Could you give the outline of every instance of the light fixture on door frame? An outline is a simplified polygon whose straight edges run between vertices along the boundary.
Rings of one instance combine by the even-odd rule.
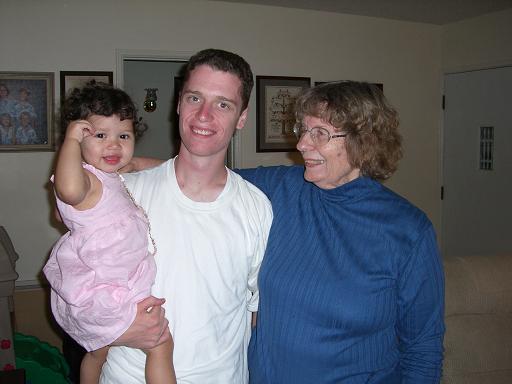
[[[156,92],[159,88],[146,88],[146,95],[145,100],[143,104],[143,107],[146,112],[152,112],[156,110],[157,106],[156,101],[157,101],[157,97]]]

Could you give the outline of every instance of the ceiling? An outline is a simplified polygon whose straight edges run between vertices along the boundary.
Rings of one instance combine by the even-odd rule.
[[[425,23],[441,25],[506,9],[512,8],[512,0],[210,0],[214,1],[224,1],[236,3],[245,3],[314,10],[349,14]]]

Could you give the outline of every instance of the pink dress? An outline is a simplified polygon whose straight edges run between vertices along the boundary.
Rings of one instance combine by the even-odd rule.
[[[111,343],[126,331],[136,316],[137,303],[150,295],[150,290],[155,278],[156,268],[153,256],[148,250],[148,222],[142,210],[133,203],[118,175],[103,172],[85,163],[84,168],[95,174],[103,186],[102,197],[94,208],[83,211],[79,211],[57,199],[57,207],[69,231],[58,240],[43,270],[52,287],[51,304],[54,317],[63,329],[88,351],[96,350]]]

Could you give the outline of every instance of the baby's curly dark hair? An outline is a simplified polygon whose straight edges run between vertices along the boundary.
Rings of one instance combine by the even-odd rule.
[[[147,130],[147,125],[142,122],[137,116],[137,110],[130,96],[124,91],[108,84],[92,80],[83,87],[72,89],[68,94],[62,106],[61,113],[61,117],[63,133],[62,137],[64,137],[66,129],[70,122],[81,119],[86,119],[92,115],[98,115],[108,117],[115,115],[119,116],[120,120],[128,119],[132,121],[136,140]]]

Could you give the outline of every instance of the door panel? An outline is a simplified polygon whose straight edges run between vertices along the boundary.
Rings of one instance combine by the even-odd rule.
[[[445,97],[443,156],[443,175],[444,197],[442,205],[443,253],[448,256],[465,255],[481,255],[512,252],[512,165],[512,66],[493,69],[444,75]],[[493,170],[479,170],[480,142],[480,127],[493,127],[494,136],[493,151]]]

